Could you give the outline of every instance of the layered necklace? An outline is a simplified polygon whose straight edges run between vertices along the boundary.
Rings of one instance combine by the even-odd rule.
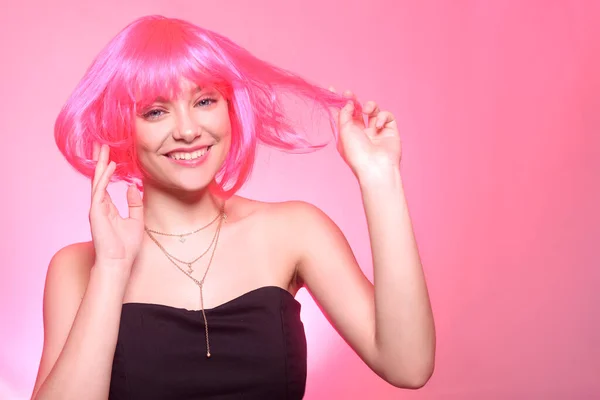
[[[224,210],[224,204],[218,215],[209,223],[193,231],[181,234],[177,233],[166,233],[150,229],[145,227],[146,232],[150,238],[164,254],[170,262],[195,283],[199,287],[201,311],[203,316],[205,328],[206,350],[207,359],[211,357],[209,337],[208,324],[204,307],[203,292],[203,286],[214,256],[223,222],[226,220],[227,216]],[[218,223],[211,241],[207,248],[197,257],[189,261],[181,260],[166,250],[164,246],[158,241],[155,235],[174,237],[179,237],[180,242],[184,243],[187,237],[204,230],[218,221]],[[194,271],[193,264],[209,253],[212,247],[212,251],[202,278],[199,280],[191,275]],[[184,268],[178,264],[186,265]]]

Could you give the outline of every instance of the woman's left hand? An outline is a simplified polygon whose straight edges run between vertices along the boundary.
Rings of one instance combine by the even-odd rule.
[[[343,95],[350,100],[339,112],[338,119],[339,138],[337,149],[358,178],[399,168],[401,153],[401,142],[396,120],[392,113],[387,111],[381,111],[376,102],[372,101],[365,103],[361,114],[355,112],[354,101],[357,101],[352,91],[346,91]]]

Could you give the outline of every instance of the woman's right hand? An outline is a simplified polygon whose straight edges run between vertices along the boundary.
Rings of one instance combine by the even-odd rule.
[[[97,161],[92,186],[91,204],[89,216],[92,238],[96,254],[96,265],[116,265],[129,275],[131,267],[140,249],[144,233],[143,206],[141,195],[137,188],[132,184],[127,191],[127,200],[129,208],[129,217],[125,218],[121,217],[108,192],[107,187],[114,172],[116,165],[113,161],[109,161],[109,146],[103,145],[100,149],[94,148],[94,157]]]

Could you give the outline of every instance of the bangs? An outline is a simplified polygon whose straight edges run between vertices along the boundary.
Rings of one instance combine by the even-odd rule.
[[[202,37],[196,32],[186,30],[184,26],[165,20],[147,27],[139,26],[122,50],[122,62],[120,70],[116,72],[109,89],[122,102],[139,109],[148,106],[159,97],[170,100],[177,98],[183,94],[182,78],[201,88],[211,87],[225,95],[232,77],[225,65],[219,63],[219,58],[207,37]]]

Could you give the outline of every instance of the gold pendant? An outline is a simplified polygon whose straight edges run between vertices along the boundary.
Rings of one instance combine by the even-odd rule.
[[[182,236],[184,235],[180,236],[179,241],[182,243],[184,243],[186,240],[184,236]]]
[[[193,271],[192,264],[188,264],[188,271],[187,271],[190,275]]]

